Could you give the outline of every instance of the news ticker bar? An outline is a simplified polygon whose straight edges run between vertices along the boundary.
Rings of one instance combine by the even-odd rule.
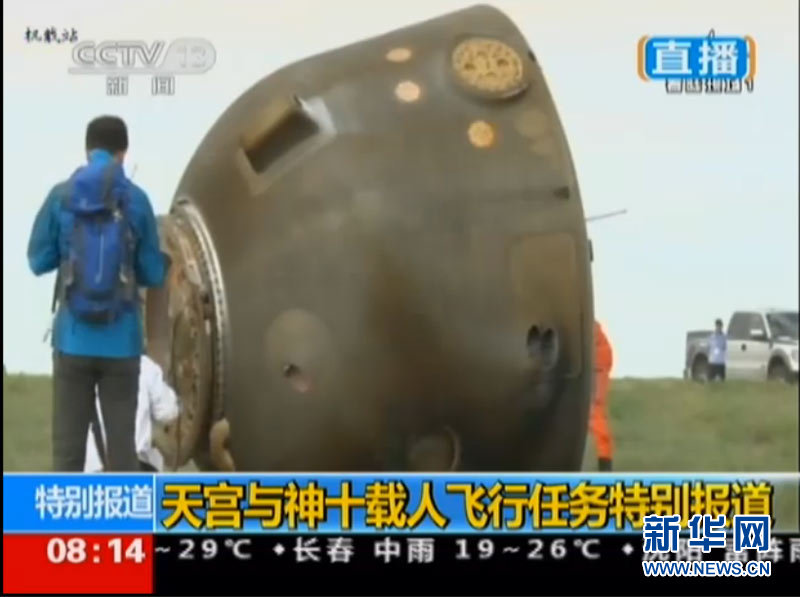
[[[645,554],[640,536],[600,534],[577,537],[573,534],[541,535],[499,533],[454,535],[238,534],[223,535],[4,535],[4,593],[97,593],[217,595],[266,594],[274,586],[284,593],[365,594],[415,594],[435,587],[440,594],[529,594],[541,587],[558,587],[554,593],[576,591],[598,594],[654,594],[709,586],[708,576],[715,576],[713,585],[729,594],[796,594],[796,582],[800,568],[800,534],[774,534],[769,552],[737,552],[730,546],[705,553],[682,542],[676,553]],[[662,566],[670,562],[685,563],[689,571],[682,577],[646,576],[643,565]],[[703,568],[706,578],[698,579],[697,562],[719,562]]]
[[[539,533],[582,532],[641,532],[645,515],[680,515],[684,528],[694,514],[724,515],[730,525],[735,515],[768,515],[774,518],[774,499],[777,492],[797,492],[800,474],[689,475],[661,474],[388,474],[185,474],[161,475],[139,474],[4,474],[4,533],[263,533],[299,532],[340,533],[384,533],[388,532],[433,533],[535,532]]]

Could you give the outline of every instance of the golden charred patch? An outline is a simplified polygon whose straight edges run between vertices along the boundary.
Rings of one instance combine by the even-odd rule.
[[[407,61],[411,57],[412,53],[410,49],[402,47],[398,47],[390,50],[386,55],[386,59],[391,62],[399,63]]]
[[[403,81],[397,85],[395,89],[395,94],[399,100],[409,103],[417,101],[421,95],[421,89],[419,85],[412,81]]]
[[[452,67],[462,82],[478,91],[504,95],[508,95],[517,93],[525,88],[525,84],[522,59],[516,51],[506,44],[497,40],[486,38],[471,38],[460,43],[452,53]]]
[[[494,128],[488,123],[484,121],[474,121],[470,126],[468,130],[468,136],[471,143],[478,148],[486,148],[492,146],[495,140],[495,135]]]

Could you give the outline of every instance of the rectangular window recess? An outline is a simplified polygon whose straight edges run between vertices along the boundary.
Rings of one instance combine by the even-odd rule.
[[[273,101],[261,113],[251,127],[242,137],[242,147],[249,162],[254,171],[260,174],[264,172],[282,156],[320,132],[320,127],[303,108],[296,96]]]

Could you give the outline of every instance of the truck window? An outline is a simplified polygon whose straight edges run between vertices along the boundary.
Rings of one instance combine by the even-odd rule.
[[[764,322],[763,316],[759,313],[751,313],[749,325],[747,331],[749,337],[750,330],[758,330],[766,334],[766,328]]]
[[[767,314],[767,320],[771,329],[773,338],[779,339],[798,340],[798,312],[776,312]]]
[[[749,339],[749,332],[750,316],[753,314],[741,312],[742,313],[735,313],[732,317],[728,329],[727,335],[729,339],[736,340],[740,340]]]

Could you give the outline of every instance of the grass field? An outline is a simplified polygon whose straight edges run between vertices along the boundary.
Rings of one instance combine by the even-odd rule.
[[[679,380],[648,380],[622,379],[613,381],[609,398],[611,425],[616,446],[614,460],[615,470],[643,472],[797,472],[799,463],[798,388],[784,384],[733,382],[722,384],[701,385]],[[45,471],[50,469],[51,379],[45,376],[7,375],[3,382],[3,471]],[[777,517],[781,527],[796,528],[798,519],[797,488],[776,495]],[[589,439],[584,470],[595,470],[593,442]]]

